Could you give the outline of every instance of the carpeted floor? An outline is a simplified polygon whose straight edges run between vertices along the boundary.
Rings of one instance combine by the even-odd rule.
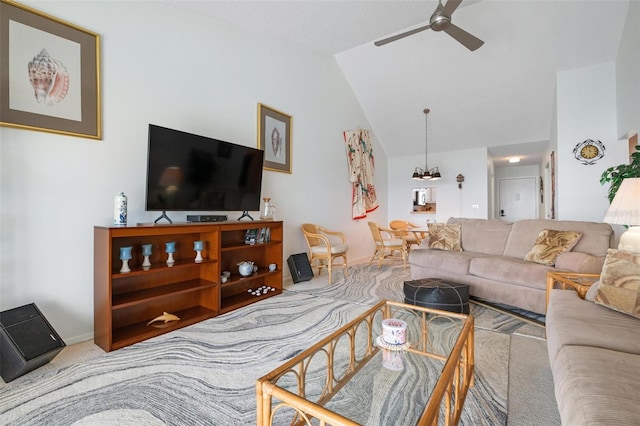
[[[408,271],[398,267],[383,266],[380,270],[367,264],[350,267],[350,278],[345,280],[339,272],[335,283],[327,285],[326,273],[308,282],[288,286],[283,294],[204,322],[109,353],[104,353],[90,341],[69,346],[50,363],[8,384],[0,382],[0,417],[6,425],[132,424],[141,425],[238,425],[255,424],[255,380],[259,378],[359,314],[380,299],[402,300],[402,282],[408,278]],[[541,374],[534,390],[526,380],[534,371],[548,369],[543,328],[497,311],[473,303],[472,312],[476,320],[476,381],[466,400],[461,425],[518,425],[511,421],[513,400],[530,408],[515,411],[524,426],[529,419],[536,419],[536,402],[528,398],[532,391],[548,392],[549,384]],[[514,357],[523,361],[516,374],[512,367]],[[514,335],[524,340],[525,345],[514,345]],[[556,403],[552,396],[545,404]]]
[[[509,403],[508,424],[518,426],[560,425],[561,423],[554,392],[552,377],[547,354],[546,340],[529,338],[514,333],[510,339],[509,382],[508,399]]]

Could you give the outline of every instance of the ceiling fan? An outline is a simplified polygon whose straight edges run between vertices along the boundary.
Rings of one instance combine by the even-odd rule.
[[[484,42],[457,26],[451,22],[451,16],[463,0],[450,0],[443,6],[442,1],[439,0],[439,4],[434,12],[431,16],[429,21],[429,25],[419,27],[409,31],[374,42],[375,46],[381,46],[428,29],[435,31],[443,31],[472,51],[477,49],[484,44]]]

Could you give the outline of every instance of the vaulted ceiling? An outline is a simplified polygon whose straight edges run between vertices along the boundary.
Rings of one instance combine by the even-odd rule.
[[[334,55],[355,93],[381,145],[389,157],[424,155],[425,125],[423,109],[429,107],[429,152],[439,152],[488,146],[497,159],[522,153],[534,161],[549,139],[552,131],[555,96],[556,72],[614,61],[620,41],[629,1],[607,0],[464,0],[452,16],[452,22],[485,42],[477,51],[470,51],[445,33],[426,30],[381,47],[373,46],[375,40],[425,25],[438,5],[437,1],[370,0],[228,1],[204,0],[164,0],[173,5],[205,14],[252,31],[283,39]]]

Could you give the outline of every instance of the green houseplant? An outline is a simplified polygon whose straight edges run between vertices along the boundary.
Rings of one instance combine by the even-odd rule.
[[[611,204],[621,183],[626,178],[640,177],[640,145],[636,145],[634,151],[631,155],[631,160],[629,164],[622,164],[608,168],[602,174],[600,178],[600,182],[603,186],[606,183],[610,183],[610,187],[608,193],[608,199]]]

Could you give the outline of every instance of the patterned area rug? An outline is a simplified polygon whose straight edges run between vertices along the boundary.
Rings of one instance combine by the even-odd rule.
[[[334,283],[327,285],[326,272],[314,279],[296,284],[291,283],[285,286],[286,290],[342,300],[347,300],[357,304],[373,305],[378,300],[385,299],[404,302],[403,285],[404,281],[411,280],[409,268],[404,269],[400,266],[382,265],[378,271],[376,264],[369,265],[365,263],[349,267],[349,275],[346,280],[341,270],[334,274]],[[544,338],[544,317],[530,312],[504,305],[492,304],[479,300],[471,299],[470,312],[475,318],[476,328],[480,328],[510,334],[516,334],[534,337]]]
[[[0,382],[0,416],[4,425],[128,424],[137,425],[240,425],[255,424],[256,415],[255,388],[256,380],[359,314],[380,299],[402,300],[402,285],[409,272],[399,267],[384,267],[379,270],[374,266],[354,265],[347,280],[338,275],[335,283],[327,285],[326,272],[309,282],[292,285],[282,294],[210,320],[109,353],[104,353],[91,342],[69,346],[50,363],[8,384]],[[531,325],[478,305],[473,305],[473,313],[476,317],[476,378],[465,403],[461,425],[506,425],[510,333],[527,333]]]

